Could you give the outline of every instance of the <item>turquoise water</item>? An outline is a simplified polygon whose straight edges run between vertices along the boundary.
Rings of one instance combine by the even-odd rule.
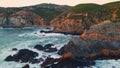
[[[44,28],[28,28],[18,29],[6,28],[2,29],[1,27],[0,32],[0,68],[20,68],[26,64],[27,64],[27,63],[23,63],[9,62],[5,62],[4,60],[7,56],[12,55],[16,53],[15,51],[12,51],[12,48],[17,48],[18,50],[23,49],[29,49],[38,53],[39,53],[39,57],[42,57],[43,55],[47,56],[50,55],[54,57],[58,57],[60,56],[55,53],[57,52],[52,53],[48,53],[41,51],[39,51],[33,48],[36,44],[40,44],[44,46],[45,44],[52,43],[56,45],[53,47],[57,47],[57,49],[60,49],[64,44],[68,44],[67,43],[71,37],[70,35],[59,34],[55,33],[49,33],[45,34],[43,33],[39,33],[40,30]],[[40,67],[39,64],[30,64],[28,63],[31,67],[31,68],[34,67],[38,68]]]

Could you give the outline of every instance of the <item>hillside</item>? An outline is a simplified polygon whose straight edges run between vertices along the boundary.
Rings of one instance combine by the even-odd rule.
[[[63,5],[50,4],[44,3],[45,4],[34,5],[34,6],[20,7],[11,7],[5,8],[1,7],[0,10],[0,23],[3,23],[1,24],[0,25],[3,26],[7,26],[3,24],[8,24],[2,21],[7,19],[5,18],[6,16],[8,20],[9,18],[10,20],[9,16],[10,17],[14,14],[18,12],[23,11],[30,13],[36,14],[37,15],[41,17],[37,17],[45,22],[43,23],[45,24],[49,24],[49,21],[56,17],[62,13],[70,8],[69,6]],[[9,20],[6,21],[9,23]],[[14,23],[16,23],[15,20]],[[24,14],[23,16],[25,16]],[[18,27],[17,25],[16,27]]]
[[[44,22],[40,16],[36,14],[31,12],[23,11],[22,10],[17,12],[16,12],[12,14],[7,13],[5,12],[6,13],[1,13],[0,16],[0,26],[8,28],[9,27],[15,28],[18,27],[16,28],[21,27],[33,27],[34,25],[34,27],[42,25],[40,26],[44,26],[45,24],[45,20]]]
[[[120,1],[115,1],[117,2],[113,2],[102,5],[108,7],[110,7],[108,8],[119,6],[120,5]]]
[[[120,2],[112,2],[114,3],[109,3],[109,5],[114,6],[112,7],[107,7],[108,4],[101,5],[94,4],[90,3],[86,4],[80,4],[73,7],[69,10],[70,11],[65,12],[58,17],[54,19],[50,22],[52,27],[55,27],[55,30],[53,31],[58,32],[62,32],[66,33],[79,34],[83,33],[85,29],[89,29],[90,26],[96,24],[101,23],[99,22],[103,22],[107,20],[110,20],[116,22],[114,21],[119,21],[120,19],[120,4],[119,4]]]

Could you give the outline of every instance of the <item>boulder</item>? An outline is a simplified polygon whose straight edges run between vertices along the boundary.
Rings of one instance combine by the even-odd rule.
[[[29,64],[26,64],[26,65],[21,68],[30,68]]]
[[[47,44],[43,47],[46,49],[52,48],[50,47],[55,45],[53,44]]]
[[[41,62],[37,59],[33,59],[38,56],[38,53],[32,51],[27,49],[20,49],[22,50],[18,50],[20,51],[16,54],[12,56],[11,55],[5,58],[5,61],[13,61],[17,62],[21,61],[21,63],[25,62],[36,63]]]
[[[45,48],[41,45],[35,45],[35,47],[34,48],[38,50],[44,50]]]
[[[84,60],[80,58],[72,58],[72,53],[68,52],[70,53],[66,53],[62,55],[63,56],[57,59],[49,58],[48,58],[44,61],[46,62],[43,62],[41,66],[45,68],[73,68],[82,67],[82,68],[86,66],[89,67],[87,66],[95,65],[95,62],[94,61]]]
[[[47,52],[56,52],[57,50],[57,48],[53,48],[50,46],[54,46],[54,44],[47,44],[43,47],[42,45],[36,45],[34,48],[38,50],[41,50]]]

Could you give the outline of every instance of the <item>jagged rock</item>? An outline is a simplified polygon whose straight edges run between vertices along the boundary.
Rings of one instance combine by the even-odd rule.
[[[50,47],[55,45],[53,44],[47,44],[43,47],[46,49],[52,48]]]
[[[50,46],[54,46],[54,44],[47,44],[43,47],[42,45],[36,45],[34,48],[38,50],[42,50],[46,52],[56,52],[57,50],[57,48],[53,48]]]
[[[58,58],[59,59],[48,58],[44,61],[46,62],[43,62],[41,66],[45,68],[51,68],[49,67],[54,68],[74,68],[88,66],[93,65],[96,63],[94,61],[84,60],[80,58],[72,58],[72,53],[69,52],[64,54],[63,53],[62,57]]]
[[[25,62],[36,63],[41,62],[37,59],[33,59],[38,56],[38,53],[32,51],[27,49],[20,49],[22,50],[18,50],[20,51],[16,54],[12,56],[11,55],[5,58],[5,61],[13,61],[17,62],[21,61],[21,63]]]
[[[120,41],[120,31],[119,26],[120,26],[119,22],[114,23],[109,21],[108,21],[95,25],[91,26],[89,30],[84,31],[84,33],[80,36],[73,36],[71,40],[70,40],[68,44],[61,48],[58,52],[58,54],[63,54],[69,52],[71,52],[73,55],[73,57],[80,57],[85,56],[89,54],[99,54],[103,49],[116,50],[120,48],[120,47],[119,43],[120,45],[119,39]]]
[[[26,64],[26,65],[21,68],[30,68],[29,64]]]
[[[85,57],[86,59],[93,60],[99,60],[112,59],[117,59],[115,60],[120,59],[120,49],[116,50],[102,49],[104,50],[100,50],[102,51],[97,54],[89,54],[86,56]]]
[[[45,48],[41,45],[35,45],[35,47],[34,48],[38,50],[44,50]]]
[[[13,48],[12,51],[17,51],[17,48]]]
[[[89,4],[80,4],[75,6],[70,10],[65,12],[56,18],[53,19],[50,23],[51,26],[55,28],[54,31],[54,32],[63,33],[78,34],[80,35],[81,34],[87,29],[88,30],[90,26],[103,22],[107,20],[119,21],[120,20],[120,16],[119,12],[120,10],[120,6],[117,4],[115,5],[117,6],[113,6],[112,4],[110,5],[114,7],[108,7],[110,6],[105,7],[105,5]],[[114,3],[120,3],[120,2],[116,2]],[[91,10],[93,11],[90,11]]]

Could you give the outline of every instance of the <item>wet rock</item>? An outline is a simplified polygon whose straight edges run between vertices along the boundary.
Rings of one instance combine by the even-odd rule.
[[[34,48],[38,50],[44,50],[45,48],[41,45],[35,45],[35,47]]]
[[[13,48],[12,51],[17,51],[17,48]]]
[[[95,65],[95,62],[90,60],[87,60],[79,58],[74,58],[70,57],[73,55],[71,53],[67,53],[63,55],[62,56],[62,57],[57,59],[49,58],[46,59],[44,63],[43,61],[43,64],[41,66],[45,68],[75,68],[79,67],[82,68],[80,67],[84,68],[82,67],[87,66]]]
[[[26,64],[26,65],[21,68],[30,68],[29,64]]]
[[[49,66],[52,68],[77,68],[77,67],[81,68],[88,67],[96,64],[95,63],[94,61],[83,60],[77,59],[68,59],[70,60],[63,61],[56,64],[53,64]]]
[[[36,45],[34,48],[38,50],[42,50],[46,52],[56,52],[57,50],[57,48],[53,48],[51,47],[55,45],[53,44],[47,44],[43,47],[42,45]]]
[[[15,62],[15,58],[13,56],[9,55],[9,56],[5,58],[5,61],[13,61],[14,60]]]
[[[32,51],[27,49],[20,49],[22,50],[18,50],[20,51],[16,54],[12,56],[11,55],[5,58],[5,61],[13,61],[17,62],[21,61],[21,63],[25,62],[36,63],[41,62],[39,60],[35,59],[34,58],[38,56],[38,53]]]
[[[44,67],[55,62],[57,62],[57,60],[53,58],[47,57],[47,58],[41,65],[41,67]]]
[[[75,56],[73,57],[78,57],[85,56],[89,54],[96,54],[100,53],[103,49],[116,50],[120,48],[120,30],[118,25],[120,25],[119,22],[115,23],[108,21],[106,21],[97,25],[91,26],[89,30],[85,30],[83,34],[77,37],[73,36],[72,38],[67,45],[65,45],[58,51],[58,55],[59,53],[60,55],[66,53],[66,52],[70,52]],[[111,35],[112,33],[112,37]]]
[[[54,46],[54,44],[47,44],[43,47],[46,49],[51,48],[51,46]]]

